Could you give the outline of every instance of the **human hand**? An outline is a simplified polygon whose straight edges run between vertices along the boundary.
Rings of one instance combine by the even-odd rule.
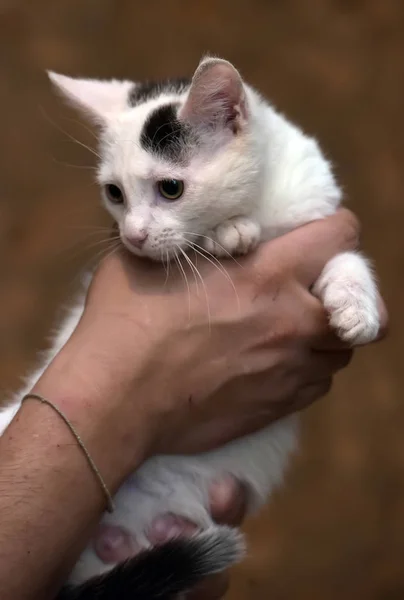
[[[236,437],[258,429],[288,413],[301,409],[326,393],[336,372],[348,364],[352,351],[344,347],[329,330],[327,316],[320,302],[309,291],[328,260],[338,253],[356,248],[358,244],[358,223],[349,211],[341,210],[333,216],[307,225],[261,246],[258,250],[237,263],[233,261],[222,262],[227,274],[208,261],[197,261],[203,282],[192,278],[192,272],[184,263],[182,272],[173,266],[168,276],[161,265],[140,260],[123,252],[111,256],[100,266],[91,284],[83,317],[75,334],[76,346],[84,349],[86,365],[85,373],[79,357],[77,361],[92,407],[92,419],[97,410],[106,427],[105,436],[114,430],[122,450],[115,455],[127,460],[123,477],[138,465],[139,456],[130,454],[130,440],[142,438],[145,456],[156,453],[186,453],[207,450]],[[141,428],[134,427],[141,417]],[[189,279],[185,286],[184,275]]]
[[[244,518],[246,505],[246,493],[242,486],[232,477],[228,477],[213,484],[210,489],[210,507],[212,518],[219,524],[225,524],[231,526],[239,526]],[[100,524],[97,529],[93,538],[93,545],[98,558],[107,564],[115,564],[136,555],[140,549],[135,540],[121,527]],[[149,533],[149,541],[154,545],[162,544],[175,537],[190,536],[197,532],[197,527],[188,521],[171,515],[166,515],[154,523]],[[216,600],[222,597],[226,591],[229,577],[226,572],[208,578],[186,597],[190,600]]]

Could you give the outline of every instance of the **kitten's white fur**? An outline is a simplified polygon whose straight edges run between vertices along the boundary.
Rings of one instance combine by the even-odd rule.
[[[197,242],[216,256],[249,252],[260,240],[268,240],[305,223],[334,213],[341,201],[341,193],[335,181],[329,164],[322,154],[317,143],[277,112],[250,87],[244,83],[232,65],[218,59],[204,59],[195,74],[191,88],[179,93],[169,91],[134,107],[128,106],[128,92],[135,85],[129,82],[82,80],[49,74],[59,90],[101,125],[99,180],[100,184],[117,183],[125,191],[126,207],[111,204],[104,198],[107,207],[119,225],[122,239],[134,253],[158,259],[174,256],[176,245],[185,248],[188,241]],[[152,520],[159,515],[170,512],[186,517],[204,528],[214,527],[208,509],[208,484],[228,472],[247,484],[251,510],[261,506],[274,488],[281,482],[289,454],[297,444],[296,417],[288,417],[259,432],[228,444],[220,449],[196,456],[157,456],[149,460],[122,486],[115,499],[116,509],[113,514],[105,514],[102,521],[121,526],[132,533],[144,547],[148,546],[146,531]],[[358,253],[343,253],[329,262],[314,287],[314,293],[321,299],[330,315],[330,323],[344,341],[363,344],[375,338],[379,327],[376,286],[367,262]],[[181,165],[145,151],[139,141],[144,122],[153,110],[169,102],[181,102],[179,117],[188,120],[199,132],[199,145]],[[4,430],[18,409],[21,396],[30,390],[39,376],[73,332],[83,310],[82,297],[61,327],[45,360],[39,369],[31,375],[11,406],[0,414],[0,429]],[[72,581],[79,582],[110,568],[100,562],[91,548],[86,548],[72,574]],[[158,197],[155,181],[168,178],[184,180],[186,187],[183,198],[169,204]],[[141,250],[130,245],[129,238],[145,228],[149,236]],[[231,106],[231,130],[225,113]],[[212,124],[219,114],[222,120]]]

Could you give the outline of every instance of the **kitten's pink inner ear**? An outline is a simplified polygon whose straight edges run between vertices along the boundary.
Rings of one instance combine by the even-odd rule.
[[[235,133],[240,130],[247,120],[247,104],[245,92],[242,80],[238,72],[229,62],[212,59],[202,63],[195,72],[187,99],[179,114],[179,118],[197,126],[217,127],[219,126],[231,128]]]

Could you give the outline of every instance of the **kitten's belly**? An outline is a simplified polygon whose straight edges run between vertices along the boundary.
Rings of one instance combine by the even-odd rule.
[[[155,518],[166,513],[172,513],[188,519],[204,529],[214,526],[210,515],[208,493],[210,483],[229,473],[247,486],[250,511],[257,509],[265,502],[273,489],[281,483],[289,455],[295,449],[297,441],[297,416],[290,416],[256,433],[232,442],[214,451],[194,456],[156,456],[147,461],[123,485],[114,499],[116,509],[114,513],[104,515],[102,522],[120,526],[131,533],[142,547],[147,548],[151,545],[147,538],[148,529]],[[71,576],[72,583],[80,583],[90,576],[104,572],[112,566],[101,563],[92,548],[88,547],[82,555]]]

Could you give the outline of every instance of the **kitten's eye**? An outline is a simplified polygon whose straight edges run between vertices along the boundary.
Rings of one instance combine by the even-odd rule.
[[[159,192],[165,199],[170,200],[175,200],[179,199],[182,195],[184,190],[184,185],[183,181],[178,180],[174,179],[164,180],[158,182],[158,188]]]
[[[124,200],[123,194],[121,190],[117,185],[113,184],[107,184],[105,187],[106,194],[111,203],[116,204],[122,204]]]

